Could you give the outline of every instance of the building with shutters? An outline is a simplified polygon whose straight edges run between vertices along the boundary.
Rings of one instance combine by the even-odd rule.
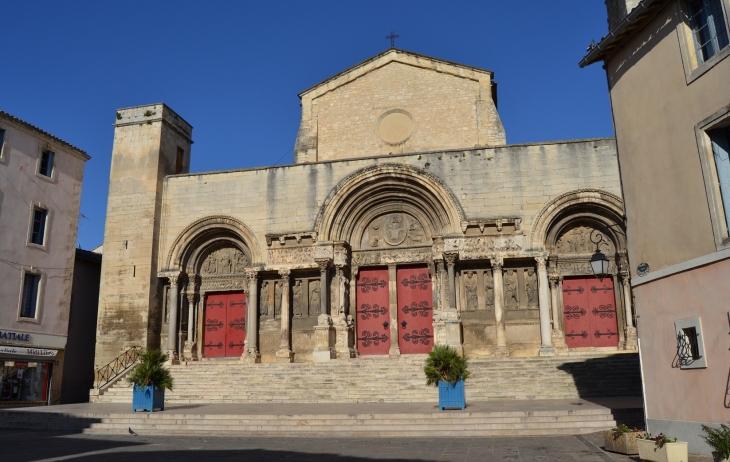
[[[71,303],[72,282],[84,165],[89,157],[84,151],[10,114],[0,111],[0,375],[2,382],[0,393],[0,406],[56,404],[61,401],[61,388]]]
[[[448,344],[473,357],[557,355],[577,351],[612,353],[636,350],[623,223],[624,213],[614,139],[591,139],[509,145],[497,109],[497,88],[493,72],[392,48],[300,93],[302,114],[292,165],[189,174],[193,127],[163,103],[117,110],[106,225],[95,363],[100,367],[130,347],[163,347],[177,361],[197,362],[220,358],[238,358],[248,363],[325,361],[371,355],[394,356],[427,353],[434,344]],[[588,260],[598,247],[610,260],[610,275],[600,280],[593,276]]]

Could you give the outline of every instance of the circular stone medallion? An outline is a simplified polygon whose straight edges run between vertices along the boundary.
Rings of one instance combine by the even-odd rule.
[[[392,246],[400,245],[405,240],[407,233],[407,227],[404,221],[404,217],[399,214],[393,214],[386,217],[383,223],[382,236],[386,243]]]
[[[405,111],[396,109],[385,113],[380,119],[378,127],[378,134],[383,141],[389,144],[398,144],[407,140],[411,135],[413,128],[413,121],[409,114]]]

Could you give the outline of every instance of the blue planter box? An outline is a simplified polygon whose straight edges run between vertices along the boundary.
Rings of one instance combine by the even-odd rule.
[[[439,409],[443,410],[447,408],[460,408],[461,410],[465,410],[465,400],[464,381],[463,379],[454,384],[448,382],[438,381],[439,395]]]
[[[133,412],[140,410],[152,412],[157,409],[164,411],[164,388],[155,387],[153,382],[152,385],[141,387],[134,385],[133,396]]]

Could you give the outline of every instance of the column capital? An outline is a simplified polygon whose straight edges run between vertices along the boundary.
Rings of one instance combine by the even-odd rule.
[[[287,268],[285,269],[279,269],[278,272],[281,277],[284,281],[288,281],[291,273],[291,269]]]
[[[445,261],[448,266],[453,266],[458,258],[458,251],[449,251],[447,252],[443,252],[443,256]]]
[[[547,258],[543,255],[539,255],[534,257],[537,263],[538,271],[546,271],[547,265],[546,267],[547,262]]]
[[[320,272],[326,272],[330,265],[332,261],[332,259],[328,258],[323,258],[321,259],[315,259],[315,261],[318,266],[320,270]]]
[[[250,281],[248,282],[252,282],[256,283],[258,281],[259,275],[259,270],[252,268],[247,268],[245,271],[245,277]]]
[[[492,257],[491,259],[490,257],[490,262],[493,269],[499,269],[501,270],[504,264],[504,259],[501,257]]]

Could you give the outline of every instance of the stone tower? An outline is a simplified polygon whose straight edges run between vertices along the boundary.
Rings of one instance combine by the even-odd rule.
[[[131,346],[159,348],[162,305],[157,275],[158,241],[161,212],[163,181],[168,174],[189,173],[192,127],[165,104],[157,104],[118,109],[116,119],[104,240],[104,255],[101,279],[95,364],[97,368],[103,366]]]

